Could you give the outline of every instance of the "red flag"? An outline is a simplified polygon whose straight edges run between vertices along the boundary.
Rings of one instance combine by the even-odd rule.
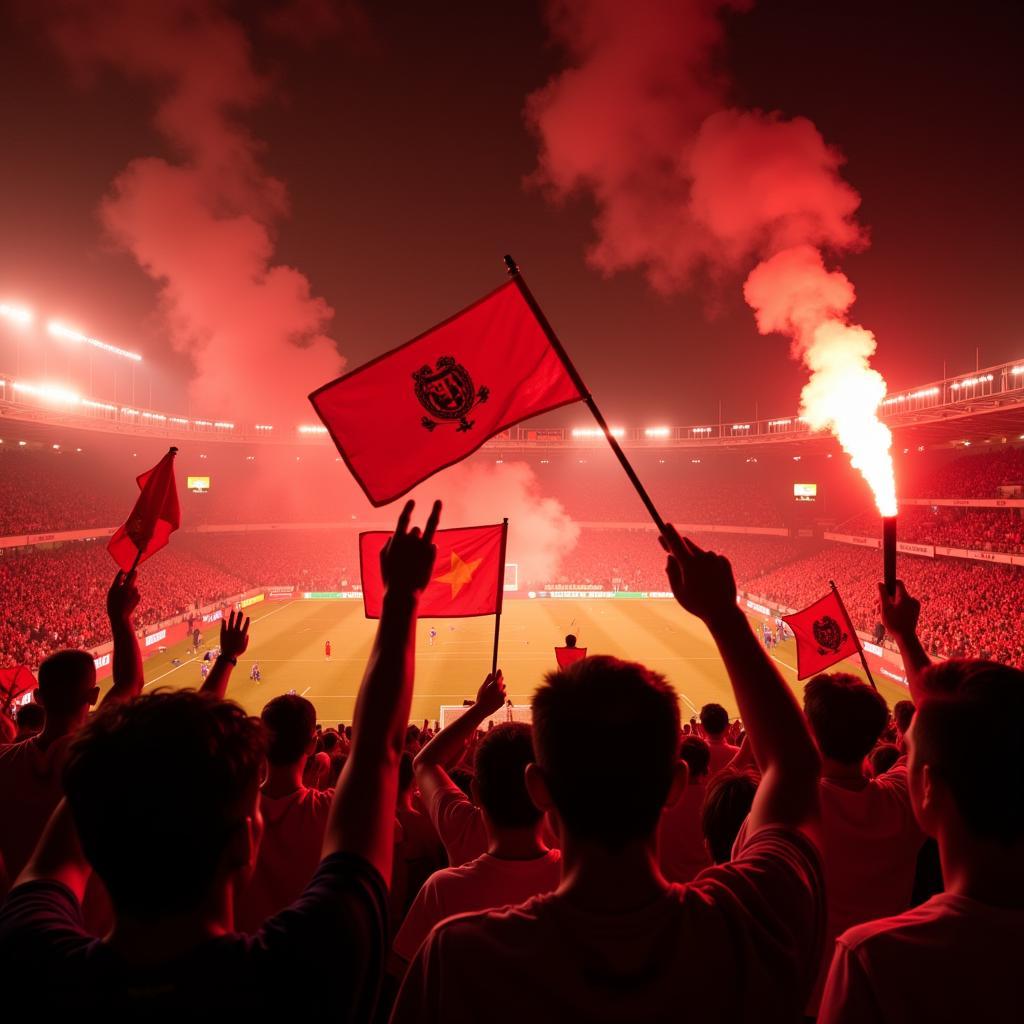
[[[556,661],[560,670],[565,670],[578,661],[583,660],[587,655],[587,649],[575,647],[556,647],[555,650]]]
[[[849,624],[837,593],[833,591],[801,611],[782,617],[794,633],[797,647],[798,679],[803,679],[821,672],[840,661],[858,653],[858,639]]]
[[[309,398],[347,465],[373,505],[388,504],[433,474],[466,458],[489,438],[520,421],[585,397],[513,280],[422,335],[313,392]]]
[[[11,668],[0,668],[0,713],[7,704],[16,700],[25,693],[36,688],[37,682],[30,669],[24,666],[18,666]]]
[[[172,447],[157,465],[136,479],[141,492],[126,523],[115,532],[108,544],[108,549],[117,564],[126,572],[149,557],[167,544],[171,533],[179,528],[181,516],[174,475],[174,459],[177,449]]]
[[[434,537],[437,553],[432,579],[421,595],[418,613],[420,617],[466,617],[495,614],[500,609],[504,571],[501,561],[503,525],[484,526],[439,530]],[[380,551],[392,534],[386,531],[361,533],[360,538],[360,567],[366,618],[380,618],[384,587],[380,569]]]

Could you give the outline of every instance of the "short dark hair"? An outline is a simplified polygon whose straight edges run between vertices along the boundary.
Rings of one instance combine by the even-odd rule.
[[[897,727],[901,733],[905,733],[909,727],[915,712],[915,706],[912,700],[899,700],[893,706],[893,716]]]
[[[680,718],[677,694],[661,675],[639,664],[599,655],[578,661],[568,669],[549,673],[532,699],[534,747],[554,803],[568,831],[576,838],[593,841],[613,850],[653,834],[672,784],[679,756]],[[616,756],[610,758],[593,737],[616,734]]]
[[[39,730],[43,728],[46,718],[46,713],[44,707],[37,703],[31,701],[25,704],[19,705],[17,709],[17,725],[19,729],[26,729]]]
[[[577,637],[572,634],[568,634],[565,638],[565,645],[571,648],[575,647],[577,642]]]
[[[893,743],[880,743],[870,752],[869,759],[872,769],[872,774],[876,777],[883,774],[895,765],[901,755],[899,748]]]
[[[722,705],[715,703],[707,703],[700,709],[700,721],[706,733],[713,736],[717,736],[725,732],[730,723],[728,712]]]
[[[157,692],[104,708],[89,721],[71,744],[64,770],[64,787],[84,853],[105,884],[117,912],[149,920],[198,906],[210,891],[233,830],[243,822],[248,800],[255,800],[265,750],[263,726],[236,704],[190,690]]]
[[[93,690],[96,685],[96,670],[93,658],[87,651],[69,649],[56,652],[48,657],[41,663],[38,674],[38,696],[45,709],[53,716],[64,716],[76,714],[91,703]]]
[[[510,828],[534,826],[542,815],[532,802],[525,785],[525,768],[535,760],[531,725],[520,722],[504,722],[488,731],[476,746],[474,769],[477,794],[481,808],[496,826]]]
[[[759,775],[751,769],[734,769],[726,768],[716,774],[710,782],[705,794],[701,815],[701,826],[712,860],[717,864],[728,862],[738,833],[751,808],[759,783]]]
[[[267,730],[267,760],[274,765],[290,765],[296,763],[307,750],[309,743],[313,739],[316,722],[316,713],[314,705],[306,699],[296,694],[284,694],[272,699],[263,709],[261,716],[263,723]]]
[[[706,741],[697,736],[687,735],[681,740],[679,758],[687,763],[691,778],[700,778],[708,773],[710,765],[710,749]]]
[[[863,760],[876,744],[888,722],[888,708],[884,698],[867,684],[849,673],[820,673],[807,683],[804,690],[804,710],[814,736],[822,755],[844,764],[851,764]]]
[[[1024,746],[1024,671],[993,662],[956,659],[929,668],[923,683],[929,694],[916,711],[911,737],[915,760],[928,765],[935,774],[945,782],[969,831],[977,838],[997,841],[1008,846],[1024,839],[1024,763],[1020,754]]]

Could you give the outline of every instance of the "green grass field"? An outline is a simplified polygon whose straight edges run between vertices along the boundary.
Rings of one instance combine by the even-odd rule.
[[[639,660],[665,674],[679,694],[684,721],[705,702],[718,701],[735,714],[736,708],[723,667],[704,626],[669,600],[507,600],[503,616],[499,662],[504,672],[509,695],[516,704],[526,704],[545,672],[554,667],[553,647],[571,630],[591,654],[602,653]],[[363,618],[361,601],[294,601],[259,604],[252,609],[249,650],[240,660],[227,694],[256,715],[271,697],[293,690],[313,701],[323,724],[349,723],[376,624]],[[421,620],[417,627],[416,681],[411,719],[438,718],[440,704],[458,704],[473,694],[489,669],[494,619]],[[146,687],[198,687],[201,683],[199,658],[190,655],[185,641],[145,661]],[[785,678],[797,689],[794,646],[791,640],[772,652]],[[890,705],[908,694],[900,687],[883,679],[877,681]],[[253,661],[259,661],[263,681],[256,683],[248,678]],[[438,635],[432,648],[428,643],[428,631],[433,625]],[[332,642],[332,659],[324,658],[324,640]],[[217,634],[211,630],[204,639],[213,644]],[[183,663],[176,667],[170,661],[177,656]],[[842,667],[860,673],[850,663]]]

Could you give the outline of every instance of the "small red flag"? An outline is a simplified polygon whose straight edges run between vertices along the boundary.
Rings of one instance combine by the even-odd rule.
[[[181,516],[174,475],[174,459],[177,449],[172,447],[158,464],[136,478],[141,492],[126,523],[115,532],[108,544],[108,550],[121,569],[127,572],[135,565],[144,561],[167,544],[171,533],[179,528]]]
[[[556,659],[559,669],[563,670],[567,669],[576,662],[584,659],[587,655],[587,649],[576,647],[555,647],[555,653]]]
[[[856,635],[849,625],[837,593],[833,591],[803,610],[782,618],[793,631],[796,641],[799,680],[815,675],[842,660],[858,653],[858,641]]]
[[[37,682],[30,669],[24,666],[18,666],[11,668],[0,668],[0,714],[6,705],[18,699],[25,693],[36,688]]]
[[[309,398],[345,462],[373,505],[388,504],[433,474],[468,457],[494,435],[523,420],[585,397],[528,305],[516,282],[512,281],[427,332],[313,392]]]
[[[418,613],[420,617],[467,617],[496,614],[501,604],[504,569],[501,563],[503,524],[436,531],[434,539],[437,555],[431,581],[422,593]],[[380,552],[392,534],[385,531],[361,533],[360,538],[360,569],[366,618],[380,618],[384,585],[380,569]]]

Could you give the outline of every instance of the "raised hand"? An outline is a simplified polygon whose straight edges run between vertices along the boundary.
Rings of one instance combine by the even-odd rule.
[[[108,591],[106,603],[108,616],[112,621],[121,622],[129,621],[132,613],[140,602],[140,595],[136,585],[136,570],[127,573],[118,571]]]
[[[908,594],[903,580],[897,580],[894,596],[890,596],[884,583],[878,583],[880,610],[882,621],[887,631],[895,638],[907,637],[916,634],[921,608],[920,602]]]
[[[222,619],[220,629],[220,646],[221,654],[227,657],[236,658],[245,652],[248,646],[248,632],[250,624],[250,618],[243,616],[242,611],[232,612],[227,621]]]
[[[496,674],[488,674],[479,689],[476,698],[476,706],[484,717],[488,717],[504,707],[506,695],[502,672],[498,670]]]
[[[724,556],[702,549],[688,538],[681,538],[673,525],[668,525],[664,534],[659,538],[661,545],[668,555],[666,571],[673,594],[681,606],[710,625],[727,617],[736,611],[736,587],[730,563]]]
[[[381,551],[380,560],[382,575],[388,591],[418,595],[430,581],[436,555],[436,548],[433,541],[441,513],[441,501],[435,501],[422,533],[418,527],[408,528],[415,501],[410,500],[405,505],[399,517],[395,532]]]

